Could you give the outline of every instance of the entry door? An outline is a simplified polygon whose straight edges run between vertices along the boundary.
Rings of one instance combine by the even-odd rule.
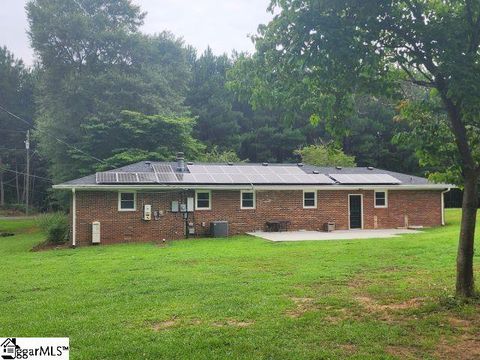
[[[349,195],[349,223],[350,229],[361,229],[362,227],[362,196],[360,195]]]

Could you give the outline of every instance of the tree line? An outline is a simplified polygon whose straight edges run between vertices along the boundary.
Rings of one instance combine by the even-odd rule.
[[[396,135],[407,129],[406,125],[395,121],[395,103],[385,97],[364,96],[358,98],[355,111],[349,119],[348,132],[340,135],[324,123],[312,123],[310,109],[283,98],[275,105],[252,101],[254,72],[263,71],[259,65],[250,70],[250,56],[242,53],[215,55],[210,48],[201,54],[168,31],[148,36],[139,31],[145,15],[139,7],[126,0],[65,1],[35,0],[27,3],[30,41],[36,55],[35,66],[27,67],[6,48],[0,49],[0,105],[24,121],[0,110],[0,126],[4,135],[0,152],[0,175],[1,203],[24,203],[26,154],[24,148],[26,129],[32,129],[32,204],[38,207],[56,206],[58,197],[49,190],[52,184],[142,160],[171,160],[177,151],[183,151],[190,160],[202,161],[300,162],[302,148],[314,145],[308,152],[312,161],[312,150],[319,152],[317,165],[352,164],[378,167],[422,175],[413,146],[393,141]],[[306,87],[297,96],[311,100],[310,90]]]

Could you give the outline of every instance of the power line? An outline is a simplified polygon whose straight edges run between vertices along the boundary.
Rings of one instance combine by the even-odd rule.
[[[21,172],[9,169],[4,169],[4,171],[5,171],[17,174],[21,174],[21,175],[33,177],[54,183],[55,182],[51,179],[45,177],[34,175],[30,175],[24,172]]]
[[[31,124],[27,121],[11,112],[6,109],[2,106],[0,104],[0,110],[1,110],[13,117],[21,121],[30,126],[34,129],[40,132],[46,133],[48,135],[52,137],[59,142],[85,155],[101,163],[106,164],[106,162],[105,161],[87,153],[84,151],[60,139],[54,135],[49,133],[46,130],[40,129]]]

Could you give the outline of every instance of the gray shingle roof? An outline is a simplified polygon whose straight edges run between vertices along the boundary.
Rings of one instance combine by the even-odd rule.
[[[343,168],[329,167],[320,167],[306,164],[298,168],[308,174],[318,173],[327,175],[328,174],[388,174],[401,181],[403,185],[429,185],[433,184],[425,178],[405,174],[381,169],[362,167],[347,167]],[[171,165],[173,169],[176,169],[176,162],[153,162],[143,161],[107,171],[108,172],[154,172],[151,165],[156,164],[166,164]],[[91,175],[76,179],[61,184],[62,186],[67,185],[97,185],[95,173]],[[269,164],[268,166],[273,169],[277,166],[287,166],[298,167],[298,164]],[[241,163],[237,163],[236,166],[251,166],[253,165],[260,166],[263,164]],[[207,166],[212,165],[224,165],[226,164],[212,163],[195,163],[195,165],[203,165]],[[215,183],[206,183],[203,185],[215,185]]]

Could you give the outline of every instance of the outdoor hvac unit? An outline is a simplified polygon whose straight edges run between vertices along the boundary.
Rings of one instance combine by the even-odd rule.
[[[100,222],[97,221],[92,223],[92,244],[99,244],[101,241],[101,233]]]
[[[228,222],[226,221],[215,221],[210,223],[210,233],[212,237],[228,237]]]

